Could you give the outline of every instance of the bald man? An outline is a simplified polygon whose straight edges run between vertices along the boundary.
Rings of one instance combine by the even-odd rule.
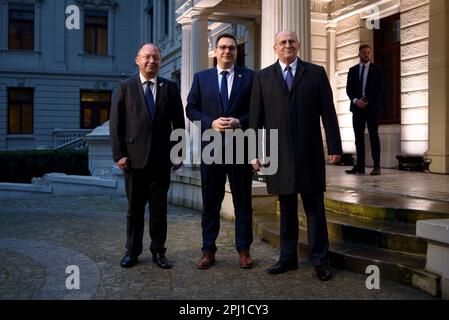
[[[148,202],[150,212],[149,229],[151,240],[150,250],[154,261],[160,268],[167,269],[171,267],[165,254],[166,250],[165,245],[167,234],[167,194],[170,182],[170,173],[173,165],[170,159],[171,142],[170,137],[172,130],[185,128],[183,107],[178,87],[175,83],[157,76],[161,62],[161,54],[159,48],[152,44],[145,44],[138,52],[135,61],[139,69],[139,74],[121,82],[114,91],[111,105],[110,124],[110,141],[114,160],[119,168],[123,170],[127,198],[128,200],[126,253],[121,262],[121,267],[130,268],[136,264],[143,248],[144,218],[145,207]],[[177,163],[173,168],[177,170],[181,164]]]
[[[268,193],[279,195],[281,215],[280,232],[281,252],[279,261],[267,270],[269,274],[279,274],[298,268],[298,194],[300,194],[307,218],[308,242],[310,259],[320,280],[325,281],[331,279],[331,271],[328,264],[328,237],[323,194],[325,190],[325,161],[320,123],[321,118],[326,134],[326,139],[331,163],[338,162],[342,152],[338,121],[334,107],[332,91],[324,68],[301,60],[298,56],[300,46],[296,32],[286,30],[278,33],[275,37],[274,50],[280,60],[255,74],[253,83],[250,107],[250,128],[257,129],[263,128],[278,130],[278,171],[273,175],[266,176]],[[260,170],[261,164],[259,158],[252,161],[254,170]],[[270,150],[269,145],[265,150]]]

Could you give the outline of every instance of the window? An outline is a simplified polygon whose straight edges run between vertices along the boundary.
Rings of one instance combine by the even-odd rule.
[[[107,55],[107,50],[108,42],[107,44],[108,34],[108,13],[100,11],[86,11],[85,18],[85,22],[84,45],[85,53],[91,54],[102,55]]]
[[[164,34],[167,35],[169,34],[169,13],[170,15],[169,6],[169,0],[164,0]]]
[[[8,48],[11,50],[34,50],[34,20],[35,16],[34,11],[34,6],[28,6],[10,5],[8,14],[9,18],[9,33]]]
[[[385,86],[384,93],[383,111],[381,117],[380,124],[401,124],[401,96],[400,77],[401,73],[400,52],[400,15],[396,14],[391,16],[381,19],[380,24],[380,29],[374,29],[374,55],[375,63],[381,65],[383,69]]]
[[[80,129],[92,129],[97,127],[101,125],[109,119],[110,108],[111,98],[111,93],[108,91],[81,91],[81,118]]]
[[[8,134],[33,134],[33,110],[34,92],[32,88],[8,88]]]

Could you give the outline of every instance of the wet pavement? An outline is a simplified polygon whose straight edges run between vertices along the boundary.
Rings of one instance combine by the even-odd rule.
[[[124,252],[126,201],[108,196],[92,196],[52,197],[48,196],[37,199],[0,201],[0,299],[184,299],[193,300],[264,299],[285,300],[308,299],[432,299],[428,295],[417,290],[381,279],[380,290],[368,290],[365,284],[367,276],[346,271],[334,269],[334,278],[328,282],[320,282],[308,262],[301,260],[300,269],[276,276],[268,275],[266,269],[277,261],[279,251],[271,245],[256,238],[252,247],[252,254],[257,263],[251,271],[238,268],[238,256],[234,247],[234,228],[232,222],[222,221],[220,234],[217,245],[217,265],[209,270],[197,270],[195,264],[201,253],[200,212],[175,206],[169,206],[168,226],[167,255],[175,267],[170,270],[162,270],[152,263],[150,254],[146,251],[140,258],[139,264],[130,269],[122,269],[118,264]],[[80,277],[80,289],[67,289],[66,282],[73,275],[67,266],[77,266]],[[149,247],[148,227],[146,223],[144,246]]]
[[[449,175],[404,171],[392,169],[382,169],[382,175],[378,176],[362,175],[349,175],[344,172],[352,167],[338,166],[326,166],[326,176],[328,186],[344,189],[351,189],[363,192],[390,195],[396,195],[399,202],[402,196],[403,197],[425,200],[437,201],[449,204]],[[426,202],[416,202],[417,206],[425,206]],[[368,167],[366,173],[371,172]],[[407,204],[412,206],[412,203]]]

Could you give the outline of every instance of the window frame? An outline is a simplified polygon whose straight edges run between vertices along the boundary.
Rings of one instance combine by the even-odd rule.
[[[30,135],[34,134],[34,108],[35,92],[34,88],[11,87],[7,87],[7,134],[10,135]],[[20,132],[11,132],[10,127],[10,107],[12,103],[11,98],[11,91],[26,91],[31,92],[32,97],[31,102],[31,131],[29,132],[23,132],[22,123],[23,123],[22,118],[23,120],[23,104],[25,103],[20,103],[20,119],[19,123],[20,127]]]
[[[83,37],[84,35],[83,41],[84,39],[83,48],[84,54],[103,56],[107,56],[109,47],[109,17],[107,11],[91,10],[86,10],[84,13],[84,32]],[[88,28],[86,27],[93,28],[94,32],[94,38],[92,52],[88,52],[86,42],[87,37],[86,36]],[[105,40],[104,38],[105,44],[105,53],[99,53],[98,44],[98,32],[100,29],[104,29]],[[105,18],[106,22],[104,24],[88,22],[88,17],[96,17],[96,18],[100,17]]]
[[[110,90],[81,89],[79,97],[80,99],[80,120],[79,125],[80,129],[93,129],[101,125],[99,116],[100,116],[99,110],[100,112],[103,108],[100,105],[106,103],[106,101],[84,102],[83,103],[82,96],[85,93],[105,93],[109,94],[109,100],[107,104],[107,118],[105,121],[109,121],[111,107],[112,91]],[[88,127],[84,126],[84,110],[89,107],[94,112],[91,119],[94,124]],[[98,124],[94,122],[97,120]]]
[[[36,46],[35,31],[36,33],[36,10],[34,5],[26,4],[12,4],[7,8],[8,30],[8,41],[7,45],[9,50],[26,51],[31,52],[35,50]],[[11,33],[12,21],[18,22],[22,22],[21,27],[27,21],[32,27],[32,42],[30,48],[24,48],[23,32],[21,36],[19,48],[12,48],[11,45],[12,40]],[[13,10],[25,12],[32,12],[33,17],[32,20],[20,19],[11,19],[11,12]]]

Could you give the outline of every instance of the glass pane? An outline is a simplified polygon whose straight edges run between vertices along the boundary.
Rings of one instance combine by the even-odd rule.
[[[32,120],[33,114],[32,109],[32,105],[28,104],[24,105],[22,105],[22,124],[21,122],[22,128],[22,133],[26,133],[25,134],[34,132],[33,131],[33,118]]]
[[[108,92],[93,92],[85,91],[81,93],[81,101],[84,102],[108,102],[109,104],[110,98],[110,93]]]
[[[20,133],[20,106],[12,104],[9,105],[8,132],[13,134],[16,133]]]
[[[107,29],[101,28],[102,29],[97,29],[97,54],[106,55],[107,53]]]
[[[95,53],[95,43],[94,45],[95,37],[95,29],[91,27],[87,27],[86,25],[85,32],[85,37],[84,42],[85,52],[88,53]]]
[[[82,127],[85,128],[91,128],[92,122],[92,110],[89,108],[85,108],[83,111],[83,120]]]
[[[34,9],[35,8],[31,7],[27,9],[25,9],[25,8],[21,10],[22,9],[10,9],[9,12],[9,19],[12,20],[34,20]]]
[[[396,20],[385,23],[382,27],[382,34],[381,45],[386,46],[386,45],[390,45],[396,43],[400,41],[400,20]]]
[[[33,50],[34,48],[34,23],[30,23],[28,22],[23,24],[22,25],[22,50]]]
[[[107,26],[107,17],[108,13],[105,11],[99,11],[95,12],[91,11],[87,11],[85,17],[85,23],[88,24],[103,26]]]
[[[19,25],[18,25],[15,23],[10,23],[9,26],[9,39],[8,48],[14,50],[20,50],[21,48],[21,43],[19,34],[20,32]]]
[[[100,112],[100,125],[102,124],[108,120],[108,110],[106,109],[101,109]]]
[[[8,92],[10,103],[17,103],[32,104],[33,102],[33,90],[31,89],[10,89]]]

